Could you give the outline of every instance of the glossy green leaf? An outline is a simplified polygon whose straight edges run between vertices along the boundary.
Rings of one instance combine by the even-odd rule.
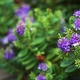
[[[46,39],[42,38],[37,38],[39,39],[35,39],[30,45],[36,45],[41,43]]]
[[[27,66],[26,65],[26,70],[33,68],[37,63],[39,61],[35,61],[33,62]]]
[[[75,61],[73,60],[66,60],[62,62],[60,66],[63,67],[67,67],[73,63]]]
[[[35,58],[33,56],[31,57],[27,60],[21,63],[24,65],[25,65],[35,60]]]
[[[26,55],[28,51],[28,49],[26,48],[22,50],[21,50],[18,55],[18,57],[22,57]]]
[[[72,65],[67,68],[66,68],[65,72],[72,72],[76,70],[78,68],[74,65],[76,64],[74,64]]]

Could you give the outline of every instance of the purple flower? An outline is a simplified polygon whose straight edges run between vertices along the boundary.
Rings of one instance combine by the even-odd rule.
[[[17,27],[16,25],[18,35],[22,35],[22,37],[25,30],[25,23],[21,21],[20,23],[19,21]]]
[[[22,21],[25,22],[26,22],[26,18],[30,19],[31,22],[34,23],[34,19],[33,18],[28,16],[29,15],[23,15],[21,18]]]
[[[1,42],[4,44],[8,44],[8,39],[9,38],[5,37],[1,39]]]
[[[47,66],[48,65],[44,63],[40,63],[38,67],[38,69],[40,69],[44,71],[48,70],[47,69],[46,65]]]
[[[80,11],[76,11],[73,15],[77,17],[80,17]]]
[[[33,31],[33,28],[30,28],[31,31]]]
[[[23,4],[21,7],[22,8],[20,8],[15,11],[15,15],[18,16],[22,16],[28,14],[28,13],[30,10],[30,6],[28,5]]]
[[[4,57],[7,61],[7,59],[12,59],[14,57],[14,53],[12,49],[8,48],[7,48],[4,53]]]
[[[13,29],[10,29],[6,37],[2,38],[1,42],[4,44],[8,44],[9,41],[13,41],[17,40],[17,39],[13,32]]]
[[[8,34],[7,35],[8,41],[16,41],[17,39],[13,32],[13,29],[10,29]]]
[[[46,80],[45,76],[40,76],[40,74],[36,80]]]
[[[66,30],[64,27],[61,27],[60,33],[61,33]]]
[[[69,52],[70,50],[70,44],[69,40],[68,40],[64,37],[58,40],[58,47],[64,52]]]
[[[80,35],[76,33],[77,34],[73,34],[70,39],[70,43],[71,43],[73,47],[75,43],[79,43],[80,41]]]
[[[78,18],[74,23],[74,27],[76,30],[80,30],[80,18]]]

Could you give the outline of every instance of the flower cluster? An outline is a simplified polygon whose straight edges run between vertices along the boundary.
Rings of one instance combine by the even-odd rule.
[[[2,38],[1,42],[4,44],[8,44],[8,42],[16,41],[17,39],[13,32],[13,29],[10,29],[6,37]]]
[[[46,80],[45,76],[40,76],[40,74],[36,80]]]
[[[15,15],[21,18],[21,21],[19,21],[17,27],[16,27],[18,35],[24,36],[23,35],[23,34],[25,30],[25,21],[26,23],[28,18],[32,23],[34,23],[34,19],[28,15],[28,14],[30,10],[30,6],[28,5],[23,4],[21,8],[20,8],[15,11]],[[31,32],[33,30],[31,27]]]
[[[80,11],[76,11],[73,15],[77,17],[80,17]]]
[[[27,15],[23,15],[21,18],[22,21],[25,22],[26,22],[27,17],[29,19],[30,19],[31,22],[34,23],[34,19],[31,17]]]
[[[25,30],[25,23],[22,21],[18,22],[18,25],[16,26],[18,35],[23,35],[23,34]]]
[[[19,7],[15,12],[15,15],[18,16],[22,16],[27,15],[30,10],[30,6],[28,5],[23,4],[20,9]]]
[[[76,30],[80,30],[80,18],[78,18],[74,23],[74,27]]]
[[[47,70],[47,66],[46,68],[47,64],[45,63],[40,63],[38,67],[38,69],[42,69],[40,70],[46,71]]]
[[[70,46],[74,47],[78,45],[80,45],[80,35],[76,33],[72,34],[72,36],[70,37],[70,41],[66,38],[64,37],[60,39],[59,39],[58,43],[58,47],[64,52],[69,52],[70,50]],[[80,15],[80,11],[77,11],[72,15],[76,16],[74,20],[76,20],[72,23],[74,23],[74,26],[72,26],[76,29],[74,30],[80,30],[80,17],[79,19]]]
[[[4,53],[4,57],[7,61],[7,59],[12,59],[14,57],[14,53],[12,49],[8,48],[7,48]]]
[[[2,37],[1,41],[3,44],[7,44],[8,42],[8,37],[7,36],[3,38]]]
[[[10,29],[8,35],[7,36],[9,41],[16,41],[17,39],[13,32],[13,29]]]
[[[76,11],[73,15],[75,16],[75,20],[73,28],[74,27],[76,30],[80,30],[80,11]]]
[[[70,50],[70,44],[69,40],[68,40],[64,37],[60,39],[59,39],[58,43],[58,47],[64,52],[69,52]]]
[[[73,44],[79,43],[80,41],[80,35],[76,33],[77,34],[73,34],[70,39],[70,44],[71,42],[72,46],[76,46]]]
[[[45,63],[40,63],[38,67],[38,69],[42,69],[40,70],[45,71],[47,70],[47,66],[46,68],[47,64]],[[44,76],[44,72],[42,73],[40,73],[36,80],[46,80],[46,77]]]

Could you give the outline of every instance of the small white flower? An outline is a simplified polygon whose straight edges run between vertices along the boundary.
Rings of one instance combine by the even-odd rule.
[[[80,44],[77,43],[79,42],[73,44],[74,47]]]

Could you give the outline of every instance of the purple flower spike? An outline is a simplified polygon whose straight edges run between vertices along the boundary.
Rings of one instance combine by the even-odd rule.
[[[22,16],[28,14],[28,13],[30,10],[30,6],[28,5],[23,4],[22,7],[16,10],[15,13],[16,16]]]
[[[48,65],[44,63],[40,63],[38,67],[38,69],[40,69],[44,71],[48,70],[47,69],[46,65],[47,66]]]
[[[30,28],[31,31],[33,31],[33,28]]]
[[[28,16],[29,15],[23,15],[21,18],[22,21],[25,22],[26,22],[26,18],[30,19],[31,22],[34,23],[34,19],[33,18]]]
[[[78,18],[74,23],[74,27],[76,30],[80,30],[80,18]]]
[[[1,42],[4,44],[8,44],[8,37],[3,37],[5,38],[2,38]]]
[[[63,33],[63,31],[67,30],[63,27],[61,27],[60,33]]]
[[[22,37],[25,30],[25,23],[21,21],[22,22],[18,22],[18,24],[16,28],[17,28],[17,31],[18,35],[22,35]]]
[[[45,76],[40,76],[40,74],[36,80],[46,80]]]
[[[13,29],[10,29],[8,35],[7,33],[8,41],[16,41],[17,39],[13,32]]]
[[[77,17],[80,17],[80,11],[76,11],[73,15]]]
[[[77,34],[73,34],[70,39],[70,43],[71,43],[73,47],[75,43],[79,43],[80,41],[80,35],[76,33]]]
[[[13,34],[15,33],[9,33],[7,36],[9,41],[16,41],[17,39],[15,35]]]
[[[69,40],[68,40],[64,37],[60,39],[59,39],[58,43],[58,47],[64,52],[69,52],[70,50],[70,44]]]
[[[7,59],[12,59],[14,57],[14,53],[12,49],[8,48],[7,48],[4,53],[4,57],[7,61]]]

